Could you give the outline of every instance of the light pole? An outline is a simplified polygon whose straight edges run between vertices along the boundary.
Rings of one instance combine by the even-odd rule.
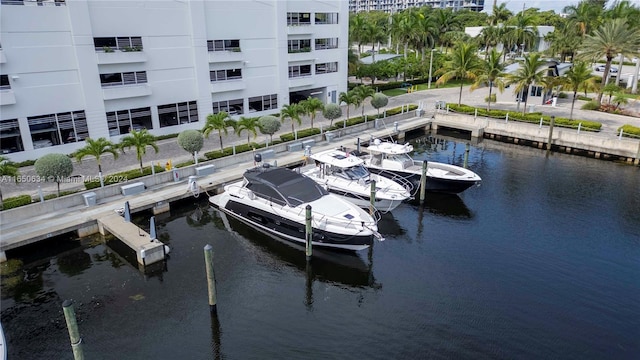
[[[430,54],[430,60],[429,73],[428,84],[428,88],[429,90],[431,86],[432,72],[433,54],[433,53],[435,50],[435,48],[432,48]]]

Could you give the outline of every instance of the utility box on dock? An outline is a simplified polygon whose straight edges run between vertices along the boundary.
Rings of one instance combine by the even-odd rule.
[[[297,143],[288,144],[287,147],[287,151],[291,152],[295,151],[299,151],[303,149],[302,144],[301,142],[295,142]]]
[[[134,183],[133,183],[121,186],[121,191],[123,196],[132,195],[136,194],[141,193],[145,190],[145,186],[143,182],[136,182]]]
[[[96,193],[94,192],[90,192],[83,194],[84,201],[86,206],[95,206],[96,204]]]
[[[199,176],[209,175],[214,173],[215,168],[213,164],[209,165],[206,165],[198,167],[196,167],[196,175]]]

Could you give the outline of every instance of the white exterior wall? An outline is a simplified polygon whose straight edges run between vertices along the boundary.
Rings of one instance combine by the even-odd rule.
[[[152,0],[115,1],[109,0],[67,0],[66,4],[45,3],[46,6],[20,5],[1,5],[0,10],[0,73],[9,77],[10,89],[0,90],[1,103],[0,112],[1,120],[18,119],[24,151],[5,154],[14,161],[34,159],[51,152],[68,153],[84,146],[84,141],[34,149],[27,117],[76,111],[85,111],[90,138],[110,138],[105,112],[151,107],[152,133],[158,135],[176,133],[188,128],[202,129],[208,114],[212,113],[212,101],[244,99],[244,116],[257,116],[278,112],[283,105],[289,104],[289,91],[304,91],[326,102],[330,91],[342,92],[347,90],[348,2],[335,0],[322,1],[219,1],[213,0],[180,2]],[[183,125],[160,127],[158,105],[196,101],[199,121]],[[94,42],[95,37],[142,37],[142,52],[118,52],[106,53],[95,49]],[[99,74],[146,71],[147,83],[102,88]],[[248,98],[277,93],[278,109],[248,113]],[[240,39],[241,52],[208,52],[207,40]],[[213,82],[209,80],[209,70],[242,68],[242,79]],[[287,54],[287,39],[311,39],[312,51],[308,53]],[[287,12],[311,12],[312,26],[287,26]],[[294,64],[312,64],[312,77],[288,79],[288,66]],[[338,24],[313,24],[313,14],[319,12],[338,13]],[[315,38],[339,38],[339,49],[314,50]],[[338,62],[338,72],[315,75],[315,63]],[[116,143],[122,135],[111,137]]]

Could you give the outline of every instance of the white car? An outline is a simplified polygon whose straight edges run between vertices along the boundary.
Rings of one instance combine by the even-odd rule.
[[[605,69],[605,65],[598,65],[595,67],[595,71],[599,72],[603,72]],[[618,68],[612,66],[609,71],[611,73],[616,73],[618,72]]]

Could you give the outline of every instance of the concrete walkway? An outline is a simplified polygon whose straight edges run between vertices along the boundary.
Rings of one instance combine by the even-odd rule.
[[[432,89],[391,97],[387,109],[409,104],[422,104],[428,113],[434,111],[436,101],[444,101],[457,104],[459,95],[459,88],[449,88],[437,89]],[[617,137],[617,128],[625,123],[640,127],[640,118],[583,110],[579,109],[586,101],[577,100],[574,111],[574,119],[581,119],[598,121],[603,124],[601,136]],[[151,163],[163,165],[170,159],[174,165],[190,160],[191,156],[177,145],[177,140],[173,138],[157,142],[160,151],[156,154],[151,148],[147,148],[147,152],[143,159],[144,165],[148,167]],[[16,183],[3,181],[0,185],[4,198],[25,194],[31,195],[37,198],[40,186],[43,195],[55,194],[57,190],[57,183],[35,182]],[[85,157],[81,163],[74,160],[74,169],[70,183],[61,184],[61,190],[84,190],[83,177],[96,177],[98,172],[95,158]],[[135,150],[131,149],[114,160],[111,154],[107,154],[102,157],[103,174],[107,174],[139,168]],[[571,105],[571,99],[559,99],[556,107],[536,104],[541,98],[532,98],[528,105],[535,104],[535,110],[544,114],[568,117]],[[462,92],[462,104],[485,108],[484,98],[488,96],[488,87],[470,91],[467,85]],[[493,109],[516,111],[517,106],[511,88],[502,93],[497,92],[497,103],[491,105]],[[246,143],[246,132],[238,136],[230,129],[229,136],[223,136],[223,145],[227,147]],[[204,158],[203,153],[220,149],[218,134],[214,132],[206,139],[200,157]],[[27,179],[36,177],[35,169],[31,166],[18,169],[21,175]],[[280,134],[289,133],[291,129],[291,123],[287,120],[273,137],[278,139]],[[314,122],[315,127],[328,127],[330,122],[318,114]],[[362,115],[361,108],[349,108],[349,118]],[[378,112],[367,102],[364,109],[364,114],[373,115]],[[268,136],[259,134],[252,142],[265,142]],[[296,125],[296,129],[308,128],[311,124],[305,116],[302,127]],[[346,109],[343,105],[343,117],[333,123],[346,119]],[[385,126],[391,127],[392,123]]]

